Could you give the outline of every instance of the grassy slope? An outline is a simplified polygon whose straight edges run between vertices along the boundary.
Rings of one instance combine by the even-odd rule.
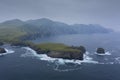
[[[22,38],[22,39],[26,40],[27,39],[34,39],[38,37],[48,36],[53,35],[68,34],[79,33],[77,32],[81,33],[92,31],[91,34],[93,31],[93,33],[97,31],[99,33],[98,31],[103,32],[101,31],[106,31],[107,33],[107,30],[101,27],[93,25],[77,25],[72,26],[72,27],[69,25],[59,22],[55,22],[48,19],[43,19],[33,20],[25,22],[17,19],[13,20],[11,20],[1,23],[0,24],[0,42],[1,40],[4,41],[11,41],[20,40],[21,36]],[[92,26],[91,28],[88,26]],[[74,26],[75,26],[77,27],[75,28]],[[77,28],[77,31],[76,30]],[[81,32],[82,31],[84,32]]]
[[[80,50],[70,48],[69,46],[59,43],[43,43],[41,44],[37,44],[36,46],[41,49],[44,50],[58,51],[63,51],[68,52],[66,51],[73,52],[80,52]]]
[[[21,37],[28,35],[31,37],[32,35],[29,34],[33,34],[34,37],[34,34],[41,35],[43,35],[50,34],[49,29],[48,27],[48,30],[44,29],[40,29],[45,27],[40,27],[40,28],[36,26],[37,27],[34,27],[31,25],[26,24],[23,22],[19,20],[11,20],[13,21],[8,21],[0,24],[0,42],[5,42],[15,44],[19,44],[17,45],[21,44],[25,44],[36,47],[39,49],[45,50],[58,51],[63,51],[67,52],[65,51],[76,52],[80,52],[80,50],[75,49],[71,48],[68,46],[63,44],[53,43],[36,44],[35,44],[31,42],[25,41],[20,40]],[[37,34],[38,33],[40,34]]]
[[[27,33],[24,29],[23,31],[20,27],[8,26],[10,27],[6,26],[2,26],[4,27],[0,27],[0,41],[3,41],[11,43],[11,42],[16,43],[20,43],[22,42],[18,39],[21,37],[27,34]],[[25,45],[26,44],[35,45],[35,47],[38,47],[36,48],[44,50],[59,51],[65,51],[76,52],[80,52],[80,50],[70,48],[69,46],[62,44],[54,43],[50,43],[36,44],[30,43],[32,42],[28,43],[27,41],[23,41]]]
[[[19,40],[20,37],[27,34],[25,33],[27,32],[25,32],[20,29],[16,27],[6,27],[8,28],[4,27],[0,27],[0,40],[5,41],[9,42],[7,41]]]
[[[27,24],[23,22],[19,21],[9,21],[11,22],[0,23],[0,41],[10,42],[13,41],[20,40],[21,37],[25,37],[23,38],[27,37],[25,38],[32,37],[30,38],[36,37],[40,37],[46,35],[47,36],[48,34],[48,36],[52,33],[49,31],[44,29],[40,29],[43,27],[39,27]]]

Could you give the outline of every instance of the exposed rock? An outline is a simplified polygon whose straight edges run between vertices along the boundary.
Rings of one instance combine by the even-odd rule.
[[[50,52],[49,50],[44,50],[38,49],[34,49],[37,53],[38,54],[46,54]]]
[[[35,50],[37,53],[38,54],[47,54],[49,57],[56,58],[71,59],[76,59],[83,60],[83,56],[86,51],[85,47],[82,46],[78,47],[73,47],[75,46],[70,47],[62,44],[51,44],[47,43],[49,44],[44,44],[40,45],[40,44],[37,46],[31,46],[31,48]],[[48,47],[49,45],[49,49]]]
[[[97,48],[97,51],[95,52],[102,54],[106,53],[104,52],[106,51],[102,48]]]
[[[72,46],[71,48],[80,50],[83,54],[84,53],[86,52],[86,48],[84,46],[80,46],[78,47]]]
[[[5,49],[4,48],[0,48],[0,53],[6,53]]]
[[[14,41],[16,42],[12,42],[11,45],[14,46],[28,46],[37,52],[37,54],[46,54],[51,57],[56,58],[71,59],[76,59],[83,60],[83,55],[86,51],[86,50],[83,46],[77,47],[70,47],[63,44],[56,44],[52,43],[50,44],[48,43],[47,45],[45,44],[40,45],[42,44],[36,44],[28,42],[18,41]],[[48,49],[48,46],[52,46],[50,47]],[[56,50],[53,49],[56,48]],[[52,47],[54,48],[51,48]]]
[[[83,46],[78,47],[79,51],[80,49],[82,53],[85,53],[86,51],[85,47]]]
[[[71,52],[57,51],[52,51],[47,54],[47,55],[54,58],[58,58],[69,59],[76,59],[83,60],[83,53],[81,52]]]

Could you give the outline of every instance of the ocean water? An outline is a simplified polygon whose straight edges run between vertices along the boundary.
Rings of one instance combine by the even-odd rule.
[[[67,45],[71,45],[78,46],[82,45],[86,47],[87,51],[85,55],[84,54],[84,59],[83,61],[77,60],[71,60],[55,58],[51,58],[44,54],[38,55],[35,51],[28,47],[12,47],[8,45],[0,46],[3,47],[6,49],[7,53],[4,53],[4,55],[0,55],[0,80],[120,80],[120,75],[119,77],[120,71],[120,36],[119,38],[120,33],[111,33],[109,34],[93,34],[79,35],[81,34],[73,35],[65,35],[50,37],[46,37],[34,40],[32,41],[36,43],[52,42],[59,43],[63,43]],[[106,51],[107,52],[103,55],[99,55],[95,53],[97,47],[103,47]]]

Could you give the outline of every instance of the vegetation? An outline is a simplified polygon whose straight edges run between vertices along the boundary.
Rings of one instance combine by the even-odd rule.
[[[14,39],[14,41],[19,40],[22,36],[26,35],[26,32],[20,31],[20,29],[19,28],[9,27],[10,28],[3,27],[5,28],[1,27],[3,28],[0,27],[0,41],[9,42],[13,41]]]
[[[10,42],[22,40],[27,40],[34,39],[40,37],[55,35],[66,34],[70,34],[85,33],[105,33],[110,32],[109,29],[107,29],[97,25],[68,25],[64,23],[52,21],[53,20],[46,19],[42,18],[44,19],[31,20],[25,21],[18,20],[18,19],[6,21],[2,23],[0,23],[0,42]]]
[[[37,48],[41,48],[39,49],[44,50],[57,51],[61,51],[68,52],[66,51],[73,52],[80,52],[80,50],[76,49],[74,49],[66,45],[59,43],[43,43],[41,44],[36,44]]]
[[[83,55],[86,51],[86,49],[82,46],[76,47],[72,46],[72,47],[62,44],[58,43],[50,43],[36,44],[28,41],[31,39],[35,39],[39,37],[49,36],[53,35],[68,34],[88,33],[106,33],[111,32],[110,30],[97,25],[79,25],[81,24],[73,25],[68,25],[64,23],[52,21],[48,19],[43,19],[33,20],[23,21],[15,19],[16,20],[5,21],[7,22],[0,23],[0,45],[3,45],[3,43],[9,43],[13,46],[28,46],[35,50],[38,54],[45,53],[49,53],[48,56],[52,57],[72,59],[79,59],[83,60]],[[96,52],[102,53],[105,51],[102,49],[98,49],[98,51]]]

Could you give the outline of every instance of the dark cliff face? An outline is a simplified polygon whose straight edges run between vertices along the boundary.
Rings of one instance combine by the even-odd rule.
[[[85,47],[83,46],[78,47],[79,51],[80,49],[82,53],[85,53],[86,51]]]
[[[80,50],[83,54],[84,53],[86,52],[86,48],[84,46],[80,46],[78,47],[72,46],[71,48]]]
[[[83,53],[81,52],[71,52],[57,51],[52,51],[47,54],[49,57],[57,58],[70,59],[74,59],[83,60]]]

